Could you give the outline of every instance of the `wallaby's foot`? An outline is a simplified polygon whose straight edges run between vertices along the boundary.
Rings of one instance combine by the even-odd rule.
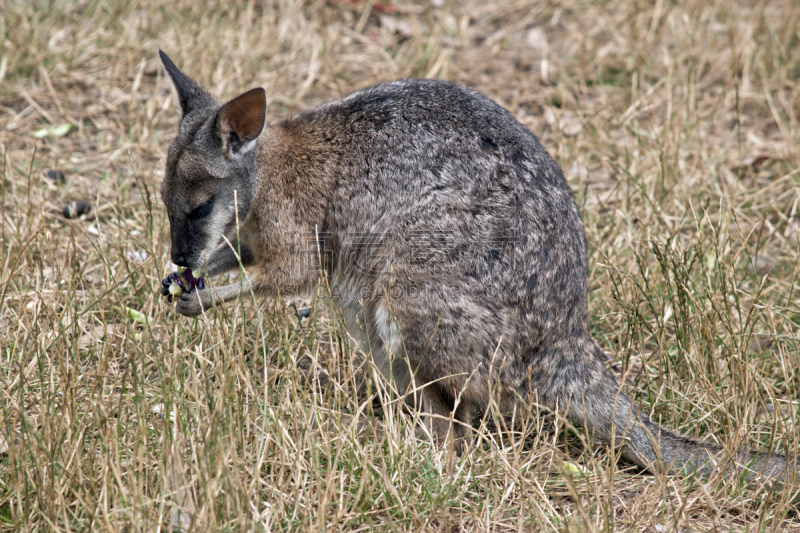
[[[466,401],[460,403],[454,410],[445,397],[426,387],[421,396],[422,422],[425,426],[426,431],[418,427],[417,436],[423,436],[431,435],[435,444],[449,449],[459,457],[470,450],[473,442],[474,433],[471,423],[474,416],[474,410],[471,403]]]

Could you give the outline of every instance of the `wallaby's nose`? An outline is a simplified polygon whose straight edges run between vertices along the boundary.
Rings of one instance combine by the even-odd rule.
[[[173,259],[173,263],[181,267],[187,267],[185,255],[181,254]]]

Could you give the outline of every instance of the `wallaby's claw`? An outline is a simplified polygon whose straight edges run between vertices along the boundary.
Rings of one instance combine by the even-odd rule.
[[[171,275],[161,280],[162,287],[161,288],[161,292],[163,296],[171,296],[169,289],[172,283],[172,274],[169,274]],[[168,298],[169,301],[172,301],[171,298]]]

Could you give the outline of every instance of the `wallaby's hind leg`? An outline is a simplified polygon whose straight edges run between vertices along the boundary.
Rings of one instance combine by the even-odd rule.
[[[435,383],[431,383],[423,387],[419,395],[420,399],[419,403],[423,418],[423,422],[438,445],[451,446],[460,455],[469,448],[472,442],[472,425],[475,415],[474,404],[470,401],[463,399],[459,401],[457,405],[442,388]]]

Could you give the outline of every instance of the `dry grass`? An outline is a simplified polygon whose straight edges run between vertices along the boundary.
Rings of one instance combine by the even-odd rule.
[[[565,171],[583,209],[591,250],[593,332],[645,410],[685,433],[725,444],[798,453],[800,384],[798,258],[800,207],[800,4],[791,0],[757,2],[612,0],[602,5],[577,0],[477,2],[250,1],[231,5],[187,0],[73,1],[7,0],[0,11],[0,141],[3,155],[0,282],[0,530],[225,530],[658,531],[798,530],[797,487],[774,491],[745,489],[735,482],[648,475],[593,450],[564,420],[533,419],[526,435],[482,431],[481,446],[459,461],[413,437],[413,414],[400,411],[374,376],[372,394],[359,393],[351,363],[356,360],[321,301],[308,321],[280,301],[215,310],[199,321],[180,318],[156,294],[167,268],[168,228],[157,193],[167,147],[178,125],[171,88],[156,60],[158,48],[223,99],[257,85],[267,88],[271,117],[299,111],[367,85],[404,76],[445,78],[472,86],[500,102],[537,134]],[[90,201],[94,211],[76,221],[59,214],[67,201]],[[66,136],[31,137],[33,132],[67,123],[75,125]],[[60,185],[42,176],[46,169],[63,169],[67,181]],[[586,469],[575,474],[559,467],[565,459]],[[144,324],[131,319],[128,308],[143,313]]]

